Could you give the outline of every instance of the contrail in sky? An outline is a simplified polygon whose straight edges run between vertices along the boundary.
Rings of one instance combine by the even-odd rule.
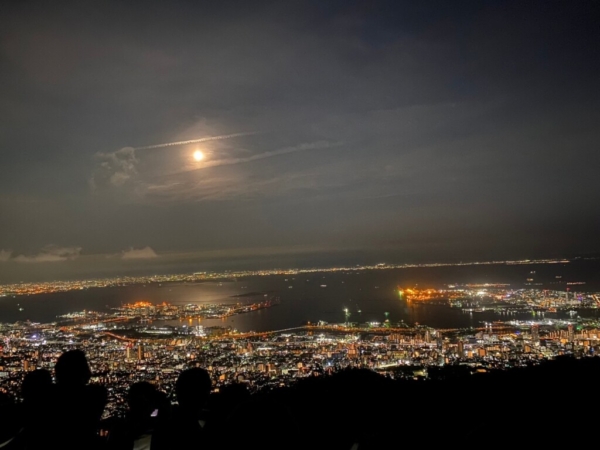
[[[250,162],[261,159],[307,150],[336,147],[342,144],[339,142],[332,143],[327,141],[319,141],[317,142],[301,144],[297,146],[284,148],[278,150],[263,152],[265,153],[256,154],[248,157],[238,158],[233,158],[210,161],[206,162],[202,167],[194,170],[197,170],[215,166],[228,165]]]
[[[245,132],[243,133],[237,133],[225,135],[216,136],[208,137],[197,139],[167,143],[153,145],[133,148],[136,150],[142,150],[176,146],[209,141],[220,140],[249,135],[257,134],[257,132]]]

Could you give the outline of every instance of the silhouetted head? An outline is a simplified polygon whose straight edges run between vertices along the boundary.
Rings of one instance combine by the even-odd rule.
[[[210,394],[212,383],[209,375],[207,371],[201,368],[191,368],[181,372],[177,380],[175,389],[178,402],[181,407],[188,410],[200,410],[206,403]]]
[[[37,369],[31,372],[28,372],[24,378],[21,389],[22,396],[25,402],[29,402],[44,401],[49,394],[52,388],[52,377],[50,372],[45,369]]]
[[[58,359],[55,368],[56,381],[58,385],[68,385],[72,386],[81,385],[79,386],[86,385],[91,377],[91,372],[85,353],[81,350],[76,350],[65,351]]]
[[[154,410],[159,408],[159,394],[155,386],[147,382],[138,382],[130,386],[127,399],[129,406],[131,415],[139,417],[146,418],[150,416]]]

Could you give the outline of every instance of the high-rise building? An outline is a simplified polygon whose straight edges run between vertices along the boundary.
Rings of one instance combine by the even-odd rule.
[[[569,324],[568,327],[568,337],[567,335],[568,342],[572,343],[574,340],[574,329],[572,324]]]
[[[141,344],[139,344],[138,349],[138,360],[140,361],[144,359],[144,352],[143,345]]]
[[[539,341],[539,329],[538,325],[533,325],[531,329],[531,334],[533,343],[538,343]]]

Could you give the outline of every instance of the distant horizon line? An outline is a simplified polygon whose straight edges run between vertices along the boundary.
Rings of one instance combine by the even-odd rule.
[[[170,281],[163,279],[171,277],[185,277],[207,275],[211,278],[228,277],[234,276],[241,277],[257,275],[264,276],[284,274],[324,272],[347,270],[371,270],[440,267],[486,265],[499,265],[503,264],[510,265],[553,264],[567,264],[582,257],[573,258],[554,258],[518,259],[448,262],[412,263],[389,263],[363,264],[335,266],[317,266],[302,268],[296,267],[282,268],[274,267],[267,269],[239,269],[209,270],[190,272],[186,272],[146,275],[118,275],[94,278],[62,279],[57,279],[50,281],[24,281],[9,283],[0,283],[0,288],[30,285],[46,286],[59,283],[114,282],[127,278],[131,284],[145,280],[160,278],[164,281]],[[584,259],[598,259],[596,256]],[[0,298],[3,294],[0,289]]]

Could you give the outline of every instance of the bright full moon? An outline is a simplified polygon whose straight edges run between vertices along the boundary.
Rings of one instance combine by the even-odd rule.
[[[195,161],[201,161],[203,158],[204,160],[204,155],[200,150],[196,150],[193,154],[193,157]]]

